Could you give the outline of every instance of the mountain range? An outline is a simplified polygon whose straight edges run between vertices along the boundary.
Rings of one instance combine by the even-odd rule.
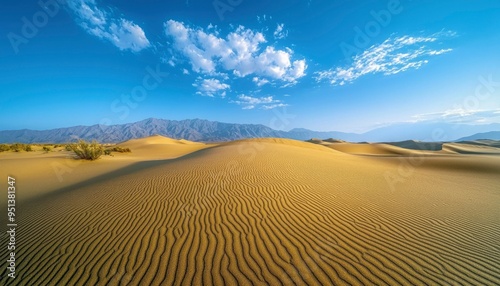
[[[135,138],[145,137],[157,134],[177,139],[185,139],[193,141],[213,142],[235,140],[247,138],[264,137],[290,138],[300,140],[305,140],[313,138],[333,138],[353,142],[379,142],[402,141],[409,139],[423,141],[446,141],[488,139],[499,139],[500,124],[473,125],[442,123],[425,123],[427,122],[397,124],[379,128],[361,134],[340,132],[322,132],[299,128],[286,131],[275,130],[263,125],[255,124],[240,124],[224,123],[199,119],[190,119],[177,121],[151,118],[137,122],[118,125],[104,125],[78,126],[46,130],[8,130],[0,131],[0,143],[62,143],[74,141],[78,139],[95,140],[104,143],[120,142]]]
[[[486,139],[495,140],[500,140],[500,131],[491,131],[489,132],[479,133],[459,139],[461,141],[470,141]]]

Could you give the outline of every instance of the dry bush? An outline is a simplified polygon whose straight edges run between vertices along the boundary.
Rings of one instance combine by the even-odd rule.
[[[95,160],[99,158],[104,153],[104,149],[101,144],[100,144],[96,141],[95,140],[89,143],[84,140],[80,140],[76,143],[74,143],[67,145],[80,159],[91,160]]]

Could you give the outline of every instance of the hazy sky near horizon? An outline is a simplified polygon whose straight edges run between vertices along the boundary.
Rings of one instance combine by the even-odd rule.
[[[360,132],[391,123],[415,121],[457,121],[472,124],[500,123],[500,0],[463,1],[420,1],[402,0],[372,1],[260,1],[238,0],[128,1],[108,0],[20,1],[7,3],[0,13],[0,84],[2,88],[0,100],[0,130],[19,129],[46,129],[78,125],[121,124],[152,117],[177,120],[198,118],[233,123],[254,123],[287,130],[298,127],[322,131]]]

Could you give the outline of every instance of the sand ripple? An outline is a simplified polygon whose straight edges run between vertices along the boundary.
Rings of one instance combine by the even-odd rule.
[[[203,150],[131,173],[77,188],[54,193],[23,205],[19,211],[18,252],[18,278],[14,280],[2,278],[0,284],[5,285],[375,285],[500,285],[500,181],[491,173],[468,178],[458,171],[438,174],[436,168],[417,170],[395,193],[389,192],[383,173],[388,168],[397,168],[396,163],[379,164],[371,158],[349,155],[321,146],[306,148],[301,144],[291,144],[286,140],[248,140]],[[6,251],[2,248],[0,255],[5,258]]]

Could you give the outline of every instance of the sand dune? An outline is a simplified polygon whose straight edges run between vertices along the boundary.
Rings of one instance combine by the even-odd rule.
[[[119,144],[117,145],[124,148],[130,148],[133,152],[129,156],[141,159],[147,158],[150,159],[169,159],[174,158],[205,148],[212,146],[201,143],[194,142],[182,139],[178,140],[173,139],[158,135],[154,135],[149,137],[137,139],[133,139]]]
[[[392,156],[422,154],[427,154],[434,155],[436,150],[441,150],[441,143],[425,143],[413,141],[408,141],[392,143],[352,143],[340,140],[330,138],[325,140],[317,139],[313,139],[306,141],[315,144],[325,146],[338,151],[350,154],[361,155],[383,155]]]
[[[447,143],[443,145],[443,150],[448,150],[446,151],[462,154],[500,154],[500,148],[492,146],[486,145],[473,144],[455,143]]]
[[[148,162],[154,165],[156,160],[166,160],[178,157],[212,146],[185,140],[176,140],[161,136],[152,136],[144,138],[131,140],[118,144],[118,146],[131,149],[132,153],[113,153],[113,157],[105,156],[94,162],[75,160],[73,153],[65,151],[61,147],[50,153],[43,152],[40,148],[35,148],[38,152],[25,153],[27,152],[17,153],[8,152],[0,153],[0,174],[8,174],[15,175],[24,179],[19,181],[19,187],[24,190],[18,194],[18,199],[25,200],[46,194],[52,191],[69,187],[108,174],[114,176],[124,168],[128,171],[132,167],[138,163],[142,163],[134,168],[139,169]]]
[[[194,145],[204,144],[202,143],[194,142],[183,139],[178,140],[159,135],[154,135],[147,137],[143,138],[133,139],[127,141],[119,144],[120,146],[135,147],[141,147],[149,145],[177,145],[181,144]]]
[[[357,156],[315,144],[283,139],[253,139],[200,148],[183,156],[146,163],[119,173],[60,190],[19,205],[18,262],[19,275],[15,280],[0,278],[1,285],[498,285],[500,281],[500,156],[445,154],[433,156]],[[159,143],[167,146],[184,145],[157,138],[142,144],[140,140],[122,144],[137,149],[129,156],[152,149],[156,154]],[[367,151],[399,154],[401,147],[381,145]],[[5,258],[6,250],[2,247],[0,254]],[[477,166],[486,166],[472,173]],[[461,164],[469,167],[455,168]],[[19,174],[19,182],[25,179]]]
[[[385,144],[387,144],[407,149],[422,151],[438,151],[442,150],[443,144],[444,143],[436,142],[425,142],[410,140],[405,140],[407,141],[395,142],[389,142]]]
[[[409,155],[417,153],[415,150],[411,150],[387,144],[383,144],[355,143],[336,143],[327,145],[328,147],[345,153],[361,155]]]
[[[307,141],[309,142],[328,147],[345,153],[359,155],[394,155],[401,156],[429,155],[433,156],[443,154],[500,154],[500,149],[497,141],[486,142],[486,140],[477,142],[473,141],[469,142],[447,143],[431,142],[422,142],[410,140],[401,142],[379,143],[351,143],[332,139],[326,140],[312,139]]]
[[[476,145],[492,147],[500,148],[500,141],[498,140],[493,140],[484,139],[480,140],[468,141],[464,141],[456,142],[462,144]]]

